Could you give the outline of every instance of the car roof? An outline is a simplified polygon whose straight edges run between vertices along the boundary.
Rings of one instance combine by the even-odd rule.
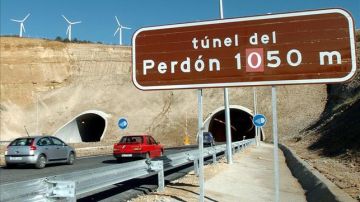
[[[46,135],[40,136],[41,135],[37,135],[35,136],[29,136],[19,137],[15,139],[29,138],[32,138],[37,139],[45,137],[55,137],[50,135]]]
[[[122,137],[128,137],[141,136],[152,136],[148,134],[135,134],[133,135],[126,135]]]

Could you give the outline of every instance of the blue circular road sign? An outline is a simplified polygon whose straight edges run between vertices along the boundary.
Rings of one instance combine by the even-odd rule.
[[[253,118],[253,124],[257,127],[262,127],[266,124],[266,120],[267,121],[265,116],[262,114],[256,114]]]
[[[118,122],[118,125],[120,129],[126,129],[128,125],[128,123],[126,119],[127,118],[120,118]]]

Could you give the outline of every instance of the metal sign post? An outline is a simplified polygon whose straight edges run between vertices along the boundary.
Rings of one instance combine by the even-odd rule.
[[[198,138],[199,158],[199,182],[200,190],[199,201],[203,202],[204,200],[204,189],[204,170],[203,166],[204,162],[203,153],[203,110],[202,108],[203,104],[202,89],[198,89]]]
[[[230,116],[229,101],[229,95],[228,88],[224,88],[224,101],[225,115],[225,119],[226,137],[226,152],[227,162],[228,164],[232,164],[233,163],[232,158],[232,147],[231,149],[232,139],[230,126],[231,122]],[[224,19],[223,10],[223,4],[222,0],[219,0],[220,16],[221,19]]]
[[[227,162],[228,164],[232,164],[233,163],[232,158],[232,146],[231,148],[232,141],[230,125],[230,116],[229,101],[228,92],[228,88],[225,88],[224,90],[224,94],[225,112],[225,118],[226,136],[226,152]]]
[[[279,168],[278,149],[278,136],[277,117],[277,103],[276,87],[274,86],[272,86],[272,109],[273,129],[273,134],[274,154],[274,175],[275,195],[275,202],[279,202],[280,200],[280,187],[279,182],[280,184],[279,175]]]
[[[253,87],[253,100],[254,104],[253,102],[254,112],[254,117],[257,113],[257,100],[256,89],[257,88]],[[256,145],[259,146],[258,133],[258,127],[255,126],[255,135]]]

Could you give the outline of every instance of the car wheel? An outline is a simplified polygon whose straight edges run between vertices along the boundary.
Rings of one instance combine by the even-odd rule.
[[[44,155],[40,155],[38,158],[38,159],[35,165],[36,168],[41,169],[45,167],[46,165],[46,157]]]
[[[70,165],[74,164],[75,159],[75,155],[72,151],[69,155],[67,162],[68,165]]]
[[[116,160],[119,164],[120,163],[124,160],[121,158],[116,158]]]

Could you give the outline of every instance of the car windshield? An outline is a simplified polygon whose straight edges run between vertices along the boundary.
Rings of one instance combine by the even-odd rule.
[[[120,141],[120,143],[143,143],[143,137],[141,136],[124,136]]]
[[[212,138],[212,135],[209,133],[204,133],[203,136],[207,138]]]
[[[10,143],[10,146],[30,146],[32,143],[34,139],[35,138],[21,138],[17,139]]]

